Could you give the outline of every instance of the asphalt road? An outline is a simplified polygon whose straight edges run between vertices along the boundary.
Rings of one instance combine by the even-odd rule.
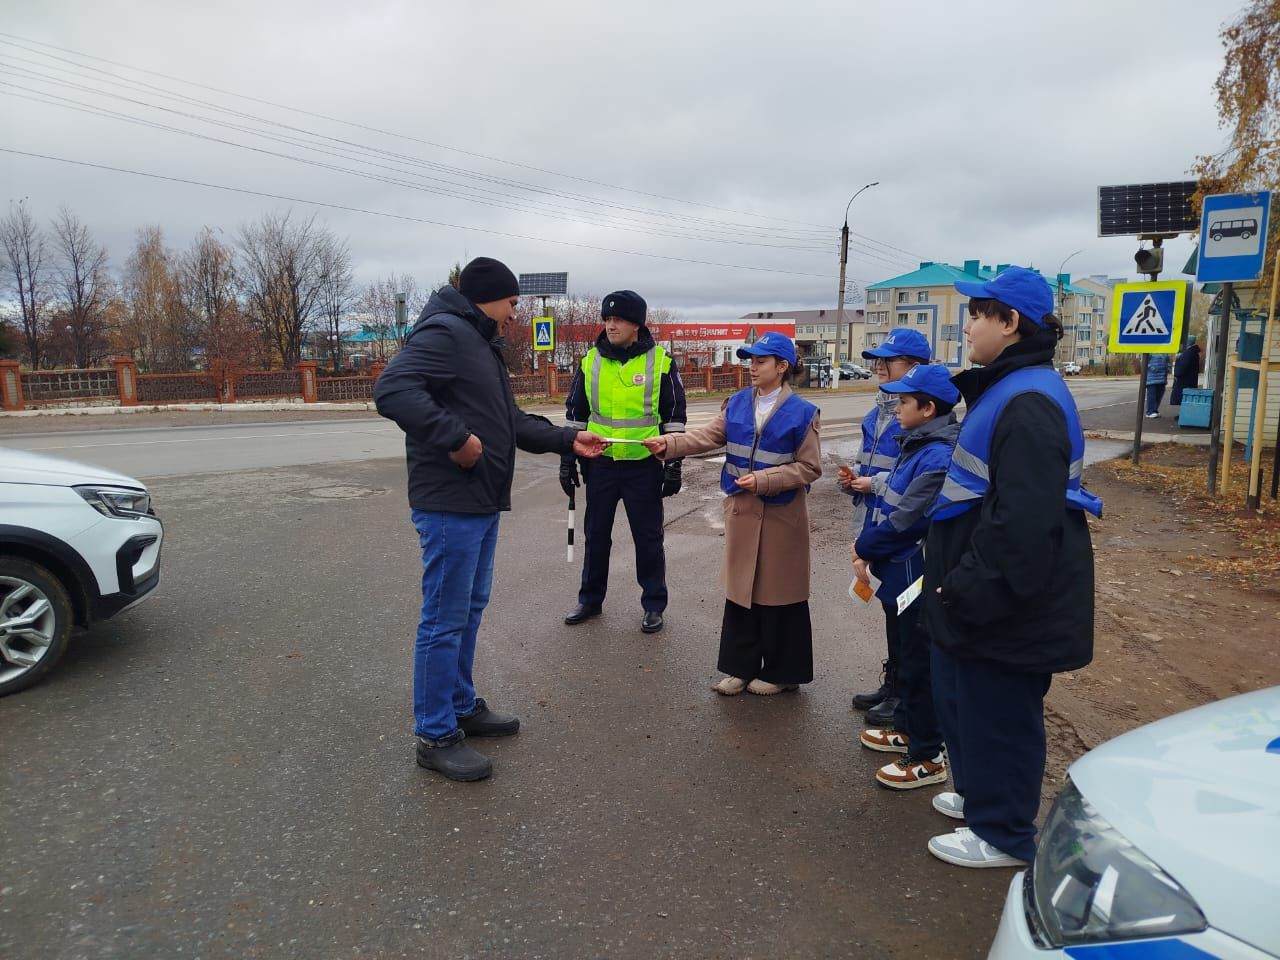
[[[671,606],[663,633],[643,636],[628,533],[621,519],[615,533],[613,589],[603,618],[572,629],[559,622],[575,598],[578,568],[564,562],[564,506],[552,457],[520,456],[512,514],[504,516],[494,593],[476,656],[480,693],[524,719],[519,737],[485,744],[496,774],[481,784],[453,784],[414,766],[409,701],[411,639],[420,600],[417,544],[408,521],[400,438],[390,426],[365,418],[348,422],[21,435],[0,440],[146,476],[166,528],[163,586],[152,600],[83,636],[44,684],[1,701],[0,955],[6,958],[339,957],[984,957],[1012,872],[959,870],[930,857],[925,840],[954,826],[929,808],[930,789],[904,795],[877,788],[871,775],[888,758],[859,749],[847,693],[874,681],[884,642],[881,612],[848,601],[847,503],[826,477],[813,488],[815,681],[798,695],[725,699],[710,693],[722,599],[715,574],[722,546],[715,464],[690,463],[684,492],[667,505]],[[829,436],[847,433],[869,397],[824,397]],[[1107,401],[1114,388],[1098,383],[1081,404]],[[829,444],[828,459],[846,455],[852,439]]]

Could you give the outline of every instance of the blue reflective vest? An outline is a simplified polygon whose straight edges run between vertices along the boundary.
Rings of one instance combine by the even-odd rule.
[[[1016,396],[1030,392],[1041,393],[1055,402],[1064,414],[1071,450],[1068,476],[1064,492],[1065,506],[1069,509],[1084,510],[1099,518],[1102,513],[1102,501],[1081,486],[1084,450],[1084,437],[1074,399],[1060,376],[1048,366],[1037,366],[1015,370],[991,385],[978,399],[966,414],[944,483],[931,515],[935,521],[954,517],[978,505],[990,488],[990,449],[996,425],[1006,404]]]
[[[884,493],[878,498],[868,526],[877,526],[892,517],[914,480],[921,474],[941,472],[947,469],[952,455],[952,444],[947,437],[955,434],[935,434],[926,440],[903,451],[887,479]],[[872,560],[870,569],[882,583],[876,594],[882,601],[891,602],[923,573],[923,538],[904,545],[902,549],[887,560]],[[919,434],[904,434],[900,440],[906,440]]]
[[[762,433],[757,434],[754,414],[755,390],[747,387],[730,397],[725,409],[726,456],[721,476],[721,489],[727,495],[745,493],[733,482],[738,478],[754,471],[794,462],[796,452],[803,442],[818,408],[794,392],[775,407],[766,422]],[[798,490],[793,489],[760,498],[767,504],[785,505],[795,498]]]

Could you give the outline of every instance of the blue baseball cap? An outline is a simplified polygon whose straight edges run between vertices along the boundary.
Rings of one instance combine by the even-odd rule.
[[[867,359],[886,358],[901,356],[915,358],[928,362],[932,356],[932,350],[926,337],[917,331],[909,328],[901,327],[892,330],[881,346],[862,351],[862,356]]]
[[[960,399],[960,393],[952,382],[948,368],[941,364],[919,364],[913,368],[899,380],[882,384],[879,389],[891,393],[921,393],[953,405]]]
[[[988,282],[955,282],[957,291],[971,298],[994,299],[1014,309],[1036,325],[1044,328],[1043,318],[1054,310],[1054,297],[1048,281],[1039,273],[1023,267],[1010,266]]]
[[[736,354],[739,359],[746,359],[756,356],[773,356],[788,362],[793,369],[796,365],[796,351],[792,340],[781,333],[773,332],[767,332],[750,346],[737,348]]]

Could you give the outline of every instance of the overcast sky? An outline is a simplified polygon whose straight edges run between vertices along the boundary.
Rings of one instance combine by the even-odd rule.
[[[1211,87],[1223,60],[1218,30],[1239,9],[1239,0],[1027,2],[643,2],[331,3],[220,2],[212,4],[0,0],[0,147],[294,199],[281,200],[0,152],[5,200],[24,199],[43,222],[65,203],[107,244],[114,266],[122,265],[140,225],[159,224],[172,247],[185,247],[204,224],[233,239],[240,225],[270,210],[312,214],[348,241],[361,282],[404,271],[434,286],[454,261],[482,254],[502,258],[517,272],[568,271],[571,291],[600,294],[627,286],[691,319],[723,319],[756,309],[835,305],[839,230],[849,198],[864,183],[880,181],[852,204],[849,278],[862,286],[915,268],[919,260],[1016,262],[1053,272],[1072,253],[1068,273],[1132,275],[1135,240],[1096,237],[1097,185],[1186,179],[1195,156],[1222,146]],[[1182,239],[1167,244],[1168,277],[1180,269],[1192,246]]]

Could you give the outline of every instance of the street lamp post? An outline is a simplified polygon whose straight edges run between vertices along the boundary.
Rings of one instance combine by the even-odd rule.
[[[867,184],[860,188],[850,199],[847,205],[841,235],[839,282],[837,317],[836,353],[838,362],[838,349],[839,337],[844,327],[844,310],[845,300],[847,255],[849,238],[848,213],[854,199],[864,191],[879,184],[878,180]],[[852,361],[853,345],[852,329],[849,333],[850,358]],[[833,384],[838,385],[838,368],[834,368],[833,373]]]
[[[1057,294],[1057,310],[1060,321],[1066,322],[1063,316],[1064,293],[1063,271],[1067,262],[1075,256],[1083,252],[1083,250],[1077,250],[1066,257],[1061,263],[1056,274]],[[1072,325],[1071,354],[1067,359],[1073,361],[1078,351],[1078,326],[1074,321]]]

